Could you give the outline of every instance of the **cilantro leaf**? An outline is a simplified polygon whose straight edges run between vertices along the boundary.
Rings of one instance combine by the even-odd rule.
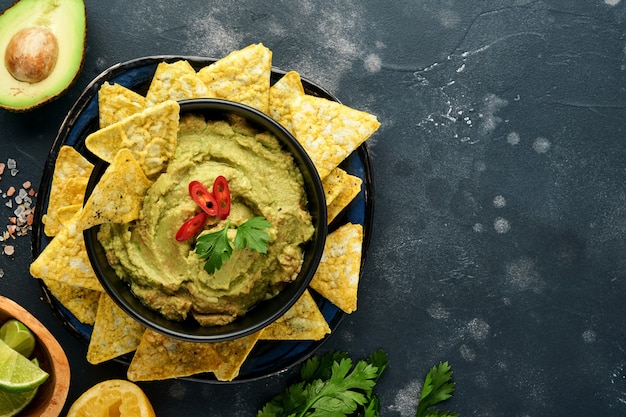
[[[227,234],[229,227],[230,221],[227,221],[223,229],[218,231],[204,234],[198,237],[196,245],[195,251],[202,259],[206,259],[204,269],[210,274],[221,268],[224,262],[225,262],[230,258],[233,249],[230,245]]]
[[[201,258],[206,260],[204,268],[209,274],[213,274],[217,270],[231,257],[233,249],[228,238],[228,232],[230,225],[229,219],[222,230],[204,234],[198,237],[195,251]],[[262,253],[267,253],[270,236],[264,229],[271,227],[271,225],[263,216],[259,216],[249,219],[238,227],[234,241],[235,248],[240,249],[246,248]]]
[[[235,247],[242,249],[246,247],[260,253],[266,253],[270,236],[264,229],[271,228],[271,223],[261,216],[257,216],[249,219],[238,227],[236,236],[234,242]]]
[[[301,370],[301,381],[293,384],[286,389],[283,394],[275,397],[258,412],[257,417],[281,417],[320,416],[343,417],[356,415],[366,417],[379,417],[379,400],[373,393],[373,389],[378,379],[385,368],[387,363],[386,355],[381,351],[377,351],[366,360],[358,361],[353,367],[353,361],[343,352],[330,353],[319,357],[314,357],[306,361]],[[377,367],[374,363],[381,364],[382,368]]]
[[[457,417],[458,413],[445,412],[441,412],[431,409],[432,406],[450,398],[455,388],[455,383],[451,381],[452,377],[452,371],[448,362],[441,362],[437,365],[432,367],[426,376],[421,393],[416,413],[416,417]]]

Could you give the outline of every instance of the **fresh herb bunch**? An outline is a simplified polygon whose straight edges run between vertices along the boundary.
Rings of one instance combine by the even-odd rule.
[[[378,417],[380,409],[379,399],[372,391],[388,364],[387,355],[381,350],[377,350],[365,360],[359,361],[355,365],[345,352],[328,353],[320,357],[312,357],[302,366],[300,374],[301,380],[288,387],[282,394],[276,396],[258,411],[256,417]],[[452,371],[448,362],[441,362],[436,366],[432,367],[426,376],[422,389],[415,417],[458,417],[457,413],[436,410],[432,406],[450,398],[455,388],[455,384],[452,380]]]
[[[224,262],[228,260],[232,254],[233,249],[228,238],[228,231],[230,227],[230,220],[227,220],[225,226],[220,230],[213,232],[204,234],[198,237],[195,251],[201,258],[206,260],[204,268],[210,275],[221,268]],[[266,253],[269,243],[270,235],[264,230],[272,226],[263,216],[257,216],[249,219],[237,227],[234,242],[234,246],[239,249],[248,248],[260,253]]]
[[[344,352],[329,353],[319,357],[314,357],[306,361],[300,372],[301,381],[289,386],[282,395],[277,396],[269,402],[257,413],[257,417],[282,417],[327,416],[337,417],[348,416],[377,417],[379,413],[379,400],[373,393],[373,388],[388,364],[387,356],[383,351],[377,350],[365,360],[358,361],[354,366],[351,358]]]

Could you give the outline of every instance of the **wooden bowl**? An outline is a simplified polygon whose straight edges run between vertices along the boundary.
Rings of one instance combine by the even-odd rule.
[[[36,337],[36,344],[34,356],[38,358],[41,368],[49,373],[49,377],[40,387],[34,399],[18,416],[23,417],[56,417],[60,415],[68,394],[70,382],[70,369],[68,360],[61,346],[50,332],[31,314],[17,303],[0,295],[0,324],[12,318],[19,320],[33,332]]]

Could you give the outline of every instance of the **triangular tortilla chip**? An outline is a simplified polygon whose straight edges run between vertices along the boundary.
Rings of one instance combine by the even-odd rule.
[[[144,110],[147,105],[146,98],[139,94],[131,90],[116,83],[112,84],[106,82],[101,85],[98,94],[99,118],[99,127],[103,128],[120,121],[127,117]]]
[[[141,381],[160,380],[188,376],[199,373],[210,372],[217,366],[217,355],[211,343],[189,342],[183,341],[165,336],[148,328],[144,334],[127,371],[127,378],[132,381]]]
[[[53,296],[66,308],[82,323],[90,325],[94,325],[99,301],[102,292],[79,287],[46,278],[47,279],[43,279],[44,283]]]
[[[154,106],[167,100],[179,100],[195,98],[207,97],[207,88],[189,62],[184,60],[180,60],[172,63],[161,62],[158,65],[146,95],[147,106]]]
[[[306,94],[302,84],[300,75],[296,72],[290,71],[274,84],[270,87],[269,96],[269,115],[289,131],[293,134],[293,116],[291,110],[291,104]]]
[[[375,116],[365,112],[353,109],[340,103],[323,98],[305,94],[299,74],[293,71],[286,74],[270,88],[270,106],[269,115],[289,130],[305,149],[314,163],[322,180],[351,153],[375,132],[379,128],[380,124]]]
[[[97,225],[105,223],[128,223],[138,218],[142,207],[145,194],[152,183],[144,174],[138,163],[128,149],[121,149],[105,171],[89,197],[81,213],[80,225],[85,230]]]
[[[310,156],[322,179],[326,176],[379,128],[380,124],[375,116],[365,112],[353,109],[337,102],[310,95],[304,95],[295,100],[290,107],[293,120],[293,134]]]
[[[324,189],[326,204],[330,205],[335,198],[343,191],[344,185],[347,181],[349,174],[344,170],[338,167],[332,170],[330,174],[326,176],[322,182],[323,189]]]
[[[358,194],[361,189],[362,182],[361,178],[352,175],[348,175],[343,181],[341,189],[338,195],[329,203],[327,203],[327,221],[329,225],[352,201]]]
[[[241,367],[256,344],[260,337],[261,331],[257,332],[231,341],[212,343],[218,358],[217,366],[212,370],[218,380],[223,381],[231,381],[238,376]]]
[[[348,223],[338,228],[327,236],[324,251],[318,268],[309,286],[346,313],[353,313],[357,307],[357,294],[360,272],[361,255],[362,251],[363,231],[362,225]]]
[[[55,167],[51,184],[47,213],[41,218],[44,225],[44,231],[47,236],[54,236],[59,233],[64,224],[58,217],[58,211],[61,207],[78,204],[82,205],[88,180],[93,169],[94,165],[71,146],[64,145],[60,149],[55,162]]]
[[[106,293],[102,293],[98,304],[98,308],[95,322],[89,344],[87,354],[87,360],[92,364],[98,364],[136,350],[142,338],[145,328],[119,308],[111,298]]]
[[[164,168],[173,155],[176,148],[180,105],[175,101],[169,100],[148,108],[141,112],[132,115],[118,122],[91,133],[85,140],[86,147],[97,156],[105,161],[110,163],[119,150],[126,148],[131,151],[148,177],[158,175]]]
[[[78,226],[78,222],[81,216],[82,211],[77,213],[72,219],[43,250],[30,266],[30,272],[32,277],[58,281],[70,285],[100,291],[104,291],[94,272],[88,257],[83,236],[83,229]]]
[[[307,289],[293,307],[289,309],[286,313],[273,323],[262,330],[261,337],[262,340],[320,340],[331,332],[329,326],[314,300],[309,291]]]
[[[198,75],[207,87],[209,96],[234,101],[245,104],[267,113],[269,108],[269,94],[272,59],[272,52],[261,44],[254,44],[232,53],[210,65],[199,70]]]

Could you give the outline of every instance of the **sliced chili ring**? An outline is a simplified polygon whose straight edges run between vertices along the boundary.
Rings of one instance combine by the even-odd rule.
[[[189,192],[192,198],[202,209],[206,213],[211,216],[216,216],[218,213],[218,205],[216,200],[213,194],[209,192],[203,184],[198,181],[191,181],[189,184]]]
[[[214,182],[212,191],[216,201],[217,205],[217,214],[221,220],[225,220],[229,216],[231,204],[231,197],[230,193],[227,179],[223,176],[217,176]]]
[[[195,236],[202,228],[208,216],[207,212],[201,211],[196,215],[182,224],[175,236],[176,240],[180,242],[187,240]]]

